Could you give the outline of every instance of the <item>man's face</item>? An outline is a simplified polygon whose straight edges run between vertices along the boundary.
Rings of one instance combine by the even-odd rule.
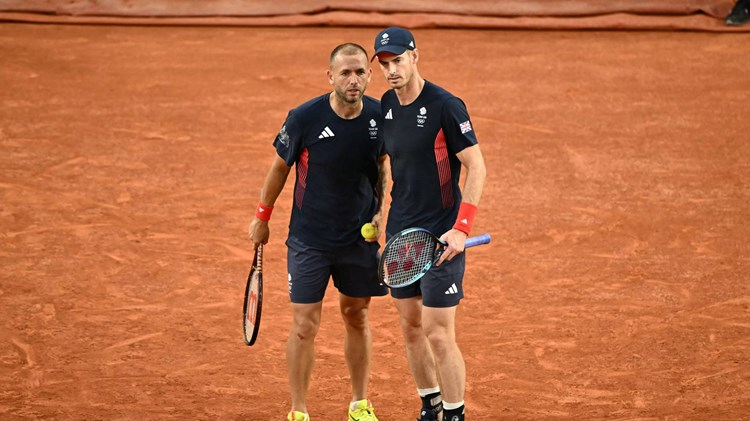
[[[391,88],[398,89],[406,85],[411,79],[414,73],[414,69],[416,64],[417,56],[416,50],[408,50],[399,55],[383,52],[377,56],[382,71]]]
[[[339,53],[335,57],[327,73],[329,78],[329,82],[333,85],[336,96],[343,102],[350,104],[355,104],[362,99],[371,77],[372,71],[368,66],[368,62],[365,54],[361,53],[353,55],[348,55]]]

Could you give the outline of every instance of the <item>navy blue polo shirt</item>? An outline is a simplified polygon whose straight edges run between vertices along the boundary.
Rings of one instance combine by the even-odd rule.
[[[383,148],[381,107],[379,101],[367,96],[363,97],[363,109],[359,117],[349,120],[339,117],[330,106],[329,93],[313,99],[290,111],[274,142],[277,153],[289,166],[296,165],[296,175],[293,204],[288,235],[296,238],[306,245],[316,249],[329,250],[350,245],[361,239],[360,227],[371,220],[378,207],[376,188],[378,177],[378,159],[385,153]]]
[[[424,228],[439,236],[454,226],[461,200],[461,193],[459,187],[461,164],[455,154],[478,143],[464,102],[436,84],[426,81],[423,90],[415,101],[405,106],[401,106],[394,90],[387,91],[383,96],[381,102],[385,148],[391,159],[393,185],[392,190],[392,201],[387,224],[387,234],[392,235],[406,228],[415,227]]]

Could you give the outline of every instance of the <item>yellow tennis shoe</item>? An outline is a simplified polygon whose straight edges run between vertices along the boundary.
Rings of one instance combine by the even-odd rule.
[[[310,421],[310,418],[308,414],[296,411],[292,411],[294,412],[289,412],[287,419],[289,421]]]
[[[348,413],[348,421],[378,421],[378,419],[375,415],[374,410],[370,402],[365,399],[353,403],[350,405]]]

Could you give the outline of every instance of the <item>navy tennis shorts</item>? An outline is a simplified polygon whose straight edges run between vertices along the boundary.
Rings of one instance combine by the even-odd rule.
[[[462,284],[465,268],[465,253],[461,253],[453,258],[452,260],[443,262],[440,266],[434,266],[419,280],[415,283],[402,288],[395,288],[391,289],[391,295],[395,298],[409,298],[416,297],[421,295],[423,305],[429,307],[452,307],[458,305],[460,301],[464,296],[463,291]]]
[[[288,248],[287,263],[290,301],[294,303],[316,303],[322,301],[330,278],[340,293],[350,297],[362,297],[383,296],[387,294],[387,288],[379,282],[377,275],[378,255],[379,244],[375,242],[367,242],[362,239],[349,246],[331,251],[326,251],[310,248],[294,237],[289,237],[286,243]]]

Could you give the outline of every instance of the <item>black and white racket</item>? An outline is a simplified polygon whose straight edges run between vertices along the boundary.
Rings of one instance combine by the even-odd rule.
[[[442,254],[447,244],[429,231],[421,228],[408,228],[393,236],[387,243],[381,255],[379,262],[379,278],[387,286],[391,288],[400,288],[413,284],[426,274]],[[488,243],[492,240],[489,234],[485,234],[469,238],[465,241],[465,248],[468,248]]]
[[[256,251],[248,278],[245,293],[245,297],[243,311],[243,325],[244,341],[246,345],[250,346],[254,344],[257,338],[258,332],[260,327],[263,291],[262,274],[262,266],[263,246],[261,243]]]

